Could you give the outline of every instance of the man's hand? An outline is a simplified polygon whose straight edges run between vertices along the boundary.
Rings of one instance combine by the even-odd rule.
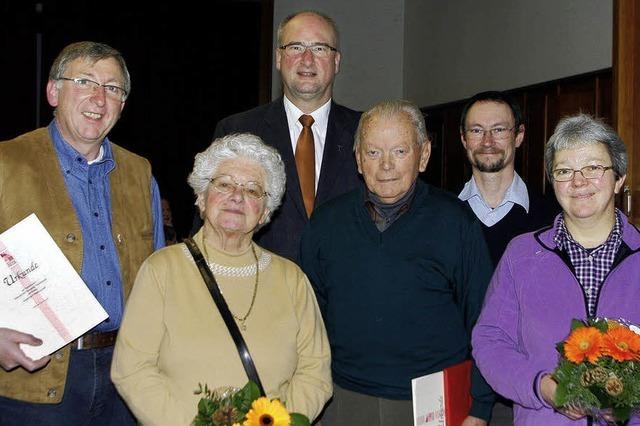
[[[32,360],[26,356],[19,346],[20,343],[28,344],[34,346],[38,346],[42,344],[41,340],[31,335],[14,330],[5,328],[0,328],[0,366],[4,369],[8,371],[20,366],[31,372],[43,367],[49,362],[50,357],[44,357],[38,360]]]
[[[476,417],[472,416],[467,416],[462,423],[462,426],[487,426],[487,422],[486,421]]]

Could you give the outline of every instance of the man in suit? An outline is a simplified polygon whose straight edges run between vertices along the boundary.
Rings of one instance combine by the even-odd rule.
[[[341,59],[338,31],[332,19],[318,12],[304,11],[292,15],[284,19],[279,26],[277,35],[276,66],[280,73],[283,85],[284,96],[268,104],[225,118],[218,123],[215,132],[216,138],[235,132],[249,132],[257,135],[280,152],[286,167],[287,186],[282,205],[269,224],[255,235],[260,245],[280,255],[296,260],[302,231],[314,207],[355,187],[359,180],[352,151],[353,139],[360,113],[332,102],[333,83],[339,69]],[[194,230],[202,224],[200,220]]]

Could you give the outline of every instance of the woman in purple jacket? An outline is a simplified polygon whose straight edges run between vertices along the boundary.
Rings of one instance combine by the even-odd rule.
[[[614,204],[615,194],[619,193],[626,177],[627,155],[624,143],[612,129],[592,117],[581,114],[561,120],[547,144],[545,152],[545,168],[563,212],[557,216],[552,226],[513,238],[497,267],[486,296],[483,309],[472,335],[473,355],[481,372],[495,391],[514,401],[514,420],[516,425],[585,425],[591,422],[582,411],[560,409],[554,406],[556,384],[550,375],[559,359],[554,345],[568,336],[571,319],[594,317],[622,318],[640,324],[640,232]],[[628,424],[640,425],[640,418],[634,416]]]

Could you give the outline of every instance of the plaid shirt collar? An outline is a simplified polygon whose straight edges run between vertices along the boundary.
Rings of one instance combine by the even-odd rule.
[[[583,250],[587,250],[575,240],[568,231],[562,213],[556,217],[556,231],[553,239],[559,249],[565,251],[568,249],[568,245],[574,245]],[[621,212],[617,209],[615,209],[615,222],[612,230],[604,243],[597,247],[589,250],[591,252],[595,252],[607,246],[611,247],[611,245],[615,244],[619,245],[622,240],[622,227]]]
[[[604,243],[593,249],[586,249],[574,239],[568,231],[562,214],[558,215],[556,222],[556,231],[554,237],[554,241],[559,249],[567,254],[574,268],[576,276],[585,293],[589,316],[595,315],[598,293],[605,278],[611,269],[616,254],[622,242],[622,223],[621,212],[616,209],[614,226],[607,239]]]

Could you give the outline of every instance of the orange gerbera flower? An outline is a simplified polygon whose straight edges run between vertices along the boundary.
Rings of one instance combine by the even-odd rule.
[[[275,399],[271,401],[265,397],[260,397],[252,403],[251,409],[247,414],[244,426],[290,426],[290,416],[284,405],[279,400]]]
[[[614,328],[610,328],[603,338],[603,352],[615,359],[617,361],[640,359],[640,336],[629,329],[625,327],[618,327]]]
[[[602,356],[601,348],[602,336],[601,332],[596,327],[581,327],[574,330],[565,342],[564,347],[565,355],[568,360],[576,364],[588,359],[589,362],[594,363]]]

